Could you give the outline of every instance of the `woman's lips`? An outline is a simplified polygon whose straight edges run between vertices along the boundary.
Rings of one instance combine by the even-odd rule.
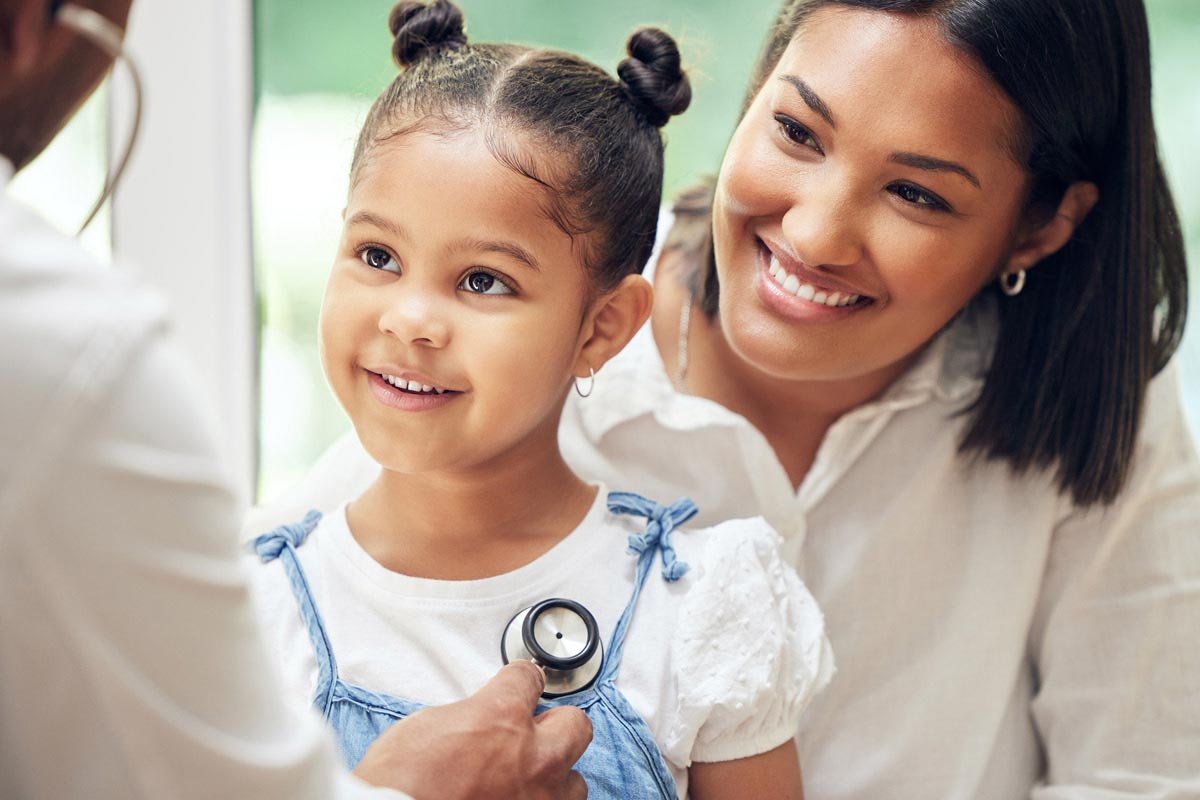
[[[874,298],[851,289],[840,282],[815,275],[808,269],[792,264],[785,266],[769,247],[760,244],[756,282],[759,294],[764,304],[781,315],[791,319],[823,321],[840,319],[856,313],[874,304]]]

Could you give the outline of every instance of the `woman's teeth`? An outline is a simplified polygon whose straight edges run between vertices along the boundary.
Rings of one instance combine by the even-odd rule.
[[[770,275],[785,291],[805,301],[829,307],[838,307],[851,305],[859,301],[861,295],[836,292],[827,292],[809,284],[803,283],[794,275],[786,272],[774,255],[771,255],[769,266]]]
[[[426,394],[441,394],[447,391],[447,390],[419,383],[415,381],[409,381],[386,374],[379,375],[388,383],[394,387],[403,391]]]

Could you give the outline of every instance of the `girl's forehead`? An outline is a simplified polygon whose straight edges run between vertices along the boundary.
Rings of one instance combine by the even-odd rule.
[[[556,223],[553,211],[557,195],[550,183],[545,158],[535,160],[527,151],[501,148],[481,127],[451,130],[411,129],[378,143],[363,161],[352,185],[347,206],[347,219],[363,219],[390,220],[405,237],[429,243],[484,238],[518,241],[540,261],[561,261],[572,255],[572,239]]]

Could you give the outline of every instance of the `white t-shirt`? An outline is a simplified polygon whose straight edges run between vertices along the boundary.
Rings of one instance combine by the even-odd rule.
[[[666,582],[657,555],[632,616],[616,684],[648,725],[674,775],[682,798],[686,792],[686,767],[693,761],[721,761],[751,756],[775,748],[793,737],[802,710],[833,674],[833,663],[818,606],[779,553],[779,537],[760,519],[744,519],[705,529],[681,528],[670,533],[679,558],[691,567],[680,580]],[[544,599],[561,596],[581,603],[595,615],[605,646],[633,591],[637,558],[625,552],[629,536],[645,530],[645,519],[609,513],[603,487],[581,525],[545,554],[517,570],[480,580],[448,581],[417,578],[386,570],[362,549],[347,526],[344,505],[324,518],[297,552],[343,680],[374,691],[428,704],[449,703],[475,692],[501,665],[500,636],[516,612]],[[279,654],[287,686],[302,705],[312,702],[317,682],[317,661],[281,562],[257,565],[254,584],[264,628]]]
[[[1102,797],[1200,798],[1200,463],[1182,413],[1174,365],[1151,382],[1131,476],[1121,495],[1111,506],[1082,510],[1058,493],[1052,475],[1033,473],[1017,479],[1003,462],[969,464],[957,453],[967,406],[976,395],[995,329],[987,314],[968,314],[956,321],[882,397],[843,416],[826,434],[811,470],[796,490],[764,437],[748,421],[718,404],[674,392],[647,326],[598,376],[591,397],[569,399],[559,433],[564,455],[578,475],[633,486],[653,497],[690,496],[701,509],[695,524],[760,514],[784,537],[784,551],[822,608],[838,664],[838,677],[810,706],[797,729],[806,789],[813,798],[864,799],[1081,800]],[[334,444],[294,492],[253,515],[256,526],[296,517],[300,502],[331,509],[366,486],[379,471],[351,432]]]
[[[236,539],[239,509],[214,443],[212,423],[181,355],[166,342],[166,312],[158,297],[99,262],[3,194],[12,166],[0,158],[0,574],[0,796],[6,800],[259,798],[404,797],[397,793],[368,789],[346,774],[315,714],[298,714],[284,701],[256,627]]]

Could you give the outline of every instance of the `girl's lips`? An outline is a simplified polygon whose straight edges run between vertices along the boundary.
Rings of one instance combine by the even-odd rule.
[[[394,386],[377,373],[367,371],[369,385],[372,393],[383,405],[403,411],[424,411],[438,409],[452,402],[463,393],[454,391],[446,391],[442,393],[418,393],[402,390]]]

